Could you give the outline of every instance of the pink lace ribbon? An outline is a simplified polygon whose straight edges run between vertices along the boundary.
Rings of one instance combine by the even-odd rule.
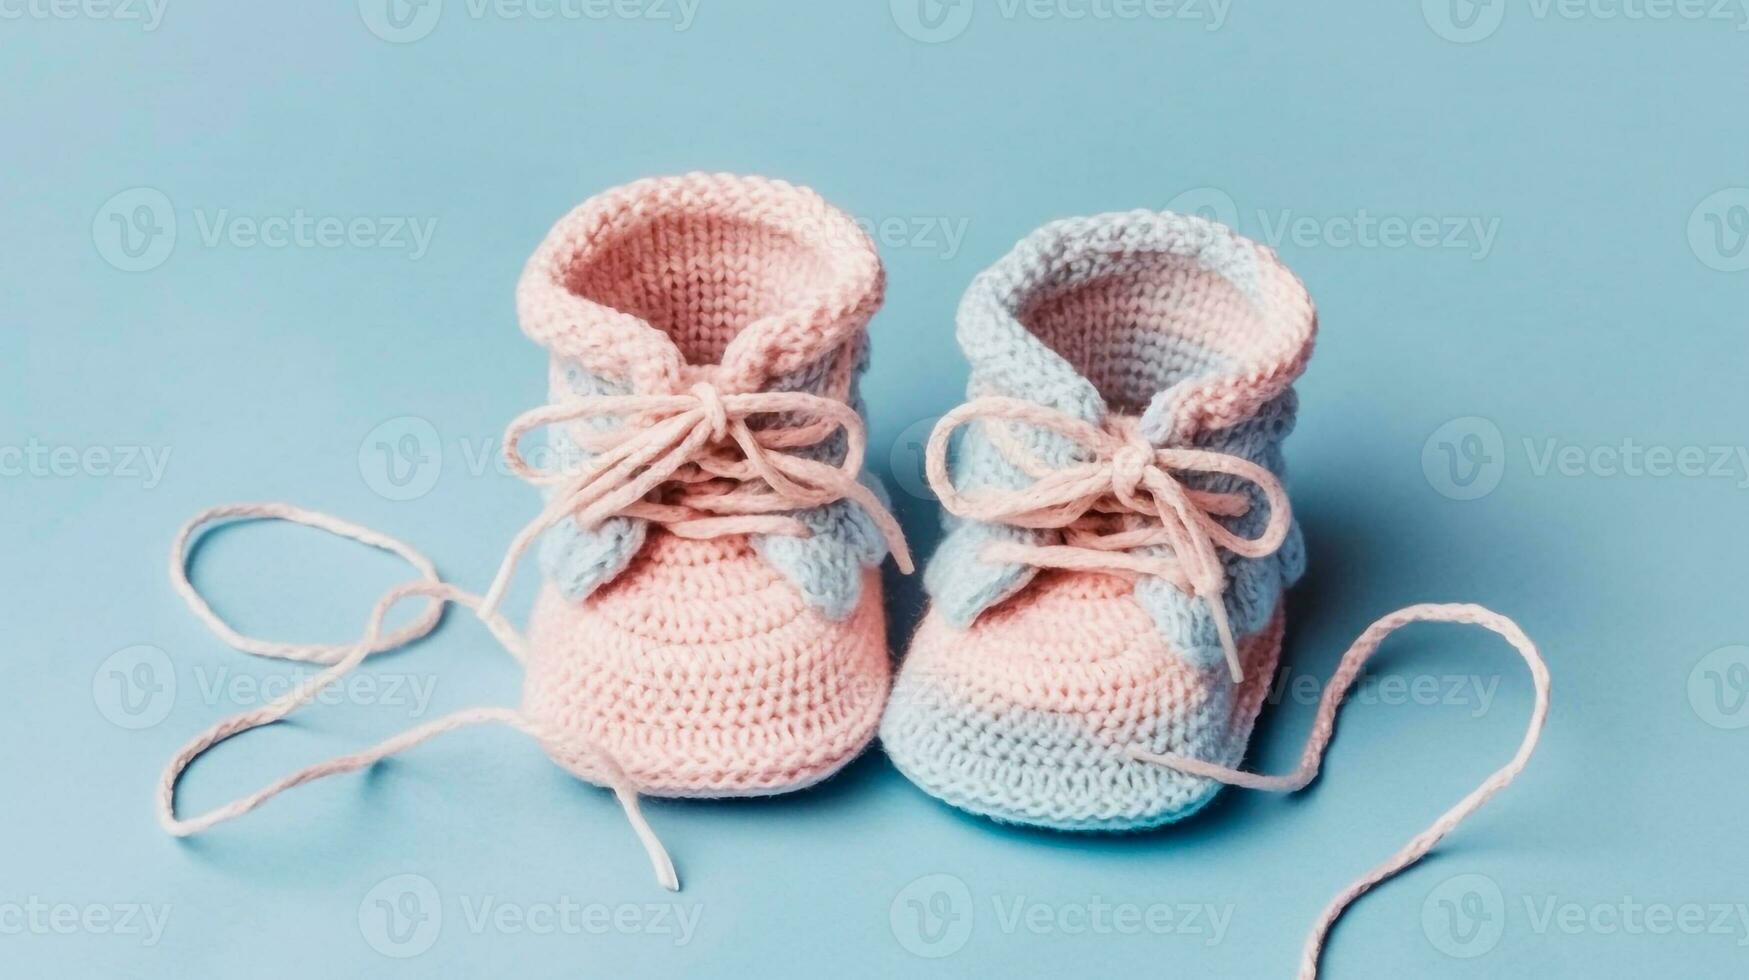
[[[1536,647],[1513,620],[1479,606],[1468,604],[1419,604],[1391,613],[1372,624],[1347,650],[1323,692],[1299,765],[1290,773],[1274,776],[1249,773],[1174,754],[1154,754],[1138,748],[1129,751],[1133,758],[1236,786],[1275,792],[1295,792],[1315,779],[1334,731],[1335,716],[1344,698],[1384,639],[1403,626],[1421,621],[1478,625],[1504,638],[1524,659],[1533,680],[1535,698],[1527,730],[1512,759],[1395,853],[1338,893],[1321,913],[1304,947],[1298,976],[1303,980],[1316,978],[1322,950],[1332,927],[1345,910],[1368,890],[1414,864],[1463,821],[1514,780],[1526,766],[1539,741],[1550,705],[1550,675]]]
[[[1203,600],[1211,613],[1234,682],[1245,676],[1224,600],[1227,581],[1219,550],[1254,559],[1278,551],[1292,525],[1287,495],[1279,480],[1266,468],[1239,456],[1199,449],[1157,447],[1143,439],[1133,419],[1111,415],[1102,426],[1020,399],[985,397],[961,405],[937,423],[926,450],[926,477],[946,510],[966,519],[1062,532],[1062,545],[990,542],[982,554],[986,560],[1079,571],[1094,571],[1129,577],[1154,575]],[[1033,481],[1020,490],[981,489],[961,494],[948,472],[947,451],[952,432],[974,421],[985,423],[982,430],[1005,459]],[[1188,489],[1175,473],[1197,472],[1237,477],[1260,488],[1269,506],[1268,524],[1256,538],[1239,537],[1215,518],[1247,514],[1251,501],[1244,495]],[[1009,423],[1026,424],[1064,437],[1092,458],[1059,468],[1047,465],[1014,436]],[[1158,557],[1135,554],[1134,549],[1167,546],[1173,555]]]
[[[246,796],[187,819],[176,812],[176,788],[185,770],[201,755],[224,740],[282,719],[311,701],[370,656],[422,638],[436,627],[445,604],[453,602],[470,608],[517,660],[526,659],[526,644],[518,631],[501,615],[484,608],[481,599],[440,580],[430,560],[398,539],[331,516],[282,503],[227,504],[200,512],[179,530],[172,547],[170,570],[172,584],[198,618],[233,647],[256,655],[328,664],[328,668],[269,703],[221,721],[192,738],[168,762],[160,778],[156,800],[160,825],[173,836],[189,836],[245,814],[282,792],[322,777],[355,771],[449,731],[480,724],[502,724],[525,732],[544,744],[552,737],[519,711],[509,707],[483,707],[459,711],[401,733],[370,748],[304,767]],[[187,577],[189,543],[206,527],[223,520],[276,519],[312,527],[402,556],[422,573],[422,579],[392,588],[372,608],[363,638],[346,645],[294,644],[261,640],[240,634],[218,617]],[[648,855],[659,883],[670,891],[680,889],[673,861],[641,813],[637,786],[605,751],[593,751],[603,781],[611,788]],[[415,622],[385,637],[383,624],[389,611],[403,599],[422,596],[434,600]]]
[[[702,381],[682,395],[597,396],[533,410],[513,422],[506,435],[506,455],[513,472],[538,484],[558,487],[549,505],[514,538],[487,594],[478,597],[442,581],[430,560],[400,540],[333,517],[282,503],[234,504],[203,510],[179,530],[169,560],[172,585],[197,617],[230,646],[250,654],[331,665],[326,670],[265,706],[228,718],[194,737],[168,762],[158,786],[159,823],[170,833],[184,837],[241,815],[286,790],[325,776],[354,771],[448,731],[483,723],[508,724],[547,744],[557,737],[511,707],[473,708],[427,723],[365,750],[303,768],[249,795],[190,819],[176,815],[176,784],[195,759],[223,740],[281,719],[312,700],[369,656],[419,639],[434,630],[447,602],[469,607],[516,659],[526,660],[526,640],[498,611],[521,557],[540,535],[569,515],[589,529],[618,514],[660,523],[672,533],[696,539],[734,534],[807,535],[810,530],[790,513],[848,498],[865,508],[882,532],[903,571],[912,568],[899,525],[858,478],[866,443],[860,416],[842,401],[802,392],[724,394]],[[216,521],[271,518],[314,527],[403,557],[422,578],[391,590],[375,604],[362,639],[350,644],[296,644],[263,640],[241,634],[218,616],[187,577],[188,545],[202,529]],[[595,456],[575,474],[537,472],[529,467],[519,448],[522,436],[537,427],[596,418],[620,418],[618,429],[573,433]],[[596,748],[591,753],[645,848],[661,885],[675,891],[680,886],[672,861],[639,810],[637,785],[606,751]],[[434,600],[413,623],[385,635],[384,621],[391,607],[412,596]],[[837,466],[788,452],[818,444],[836,431],[844,434],[845,456]],[[749,420],[760,416],[784,417],[757,429]]]
[[[847,499],[859,504],[877,524],[902,571],[910,574],[913,565],[899,524],[858,477],[866,451],[862,418],[845,402],[805,392],[758,392],[722,394],[709,382],[699,382],[683,395],[594,396],[532,410],[512,422],[505,436],[505,450],[512,472],[538,485],[558,487],[549,505],[516,537],[485,599],[488,610],[498,606],[519,558],[537,538],[569,515],[584,529],[592,529],[611,516],[622,515],[663,524],[671,533],[696,539],[743,533],[806,536],[810,529],[789,513]],[[621,427],[599,432],[574,424],[569,431],[582,447],[596,454],[579,473],[534,471],[519,449],[522,436],[536,429],[560,423],[619,418]],[[838,466],[784,451],[820,444],[835,431],[845,434],[845,456]],[[754,428],[749,420],[762,415],[807,419],[795,425]],[[675,490],[664,500],[647,499],[668,483]]]

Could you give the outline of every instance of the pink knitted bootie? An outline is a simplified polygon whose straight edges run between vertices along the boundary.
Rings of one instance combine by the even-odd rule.
[[[882,298],[883,272],[871,242],[853,220],[805,189],[757,178],[698,174],[637,182],[592,198],[560,221],[528,262],[516,296],[524,331],[551,353],[549,404],[515,420],[505,437],[511,471],[546,490],[547,504],[513,541],[487,593],[476,597],[440,579],[432,562],[401,541],[336,518],[282,503],[213,507],[185,524],[172,549],[172,582],[197,615],[230,645],[252,654],[332,665],[284,697],[216,724],[190,741],[169,763],[159,784],[159,820],[173,834],[190,834],[245,813],[286,789],[328,775],[353,771],[440,734],[477,723],[507,725],[534,736],[556,762],[586,780],[614,789],[664,886],[678,888],[674,866],[639,810],[638,796],[739,796],[785,792],[825,779],[871,741],[888,693],[890,672],[878,566],[889,552],[909,572],[905,544],[878,485],[861,474],[865,439],[856,381],[867,360],[866,325]],[[304,768],[250,795],[192,818],[177,815],[176,785],[189,763],[220,741],[288,716],[369,657],[430,633],[451,601],[472,610],[528,671],[522,704],[458,711],[367,749]],[[307,525],[395,553],[422,576],[379,600],[360,641],[337,645],[291,644],[246,637],[221,621],[186,576],[189,545],[207,524],[236,519],[278,519]],[[499,611],[519,560],[538,544],[546,577],[526,639]],[[383,625],[392,606],[417,596],[433,600],[412,624],[392,632]],[[546,429],[550,460],[534,467],[524,455],[523,436]]]
[[[811,193],[781,183],[722,177],[647,180],[598,196],[561,220],[529,262],[517,295],[524,330],[552,353],[552,401],[577,419],[551,431],[564,469],[590,471],[635,428],[669,425],[678,412],[698,414],[691,459],[658,484],[647,476],[616,497],[562,483],[553,505],[566,513],[542,545],[547,579],[532,620],[525,712],[558,734],[558,761],[587,774],[603,749],[647,792],[663,795],[728,796],[784,792],[813,783],[844,765],[870,742],[888,693],[889,666],[878,564],[898,537],[872,484],[857,483],[863,441],[854,381],[867,356],[865,327],[882,295],[882,269],[872,246],[853,221]],[[628,395],[640,409],[623,417],[616,404]]]

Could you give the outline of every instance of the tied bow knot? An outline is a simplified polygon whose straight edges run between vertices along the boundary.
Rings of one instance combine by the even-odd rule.
[[[900,527],[873,492],[858,479],[867,443],[861,417],[844,401],[800,391],[724,393],[708,382],[698,382],[681,394],[588,396],[534,409],[515,419],[506,431],[504,453],[511,472],[531,483],[554,489],[547,507],[517,537],[486,596],[485,609],[495,609],[505,593],[514,565],[535,539],[570,515],[582,529],[593,530],[611,517],[624,516],[660,524],[677,536],[702,539],[742,533],[808,537],[812,531],[793,513],[847,499],[861,506],[880,530],[901,569],[908,574],[913,567]],[[521,452],[521,439],[531,431],[560,424],[591,457],[578,468],[535,469]],[[839,431],[845,439],[842,462],[834,464],[793,452],[822,442]],[[769,417],[770,423],[754,426],[755,417]]]
[[[1063,543],[1051,546],[992,541],[982,553],[987,560],[1077,571],[1103,572],[1129,578],[1158,576],[1207,604],[1234,681],[1245,676],[1224,601],[1227,579],[1220,551],[1254,559],[1274,553],[1284,541],[1292,523],[1286,491],[1272,472],[1244,457],[1209,450],[1154,446],[1143,437],[1135,419],[1113,415],[1100,426],[1018,398],[986,397],[962,405],[938,422],[926,451],[927,479],[945,509],[961,518],[1060,533]],[[980,489],[961,494],[947,470],[947,448],[953,432],[972,421],[980,421],[996,451],[1033,483],[1019,490]],[[1240,537],[1218,520],[1249,514],[1252,502],[1247,494],[1193,489],[1176,475],[1191,472],[1232,477],[1256,485],[1268,504],[1268,523],[1255,538]],[[1059,435],[1087,457],[1059,467],[1049,465],[1012,432],[1014,422]],[[1160,556],[1133,553],[1138,549],[1164,547],[1172,554]]]
[[[715,386],[708,383],[701,382],[691,386],[688,393],[698,400],[700,411],[709,428],[708,442],[720,443],[730,436],[728,410]]]

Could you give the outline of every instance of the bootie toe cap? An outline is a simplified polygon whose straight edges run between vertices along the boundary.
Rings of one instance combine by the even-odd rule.
[[[665,536],[650,543],[631,568],[582,603],[568,600],[551,587],[544,589],[532,617],[524,712],[542,730],[548,750],[560,764],[590,780],[600,779],[599,753],[605,753],[644,793],[669,796],[746,796],[785,792],[822,780],[854,758],[872,739],[891,682],[879,576],[867,571],[859,604],[843,620],[828,619],[741,541],[690,541]]]
[[[1214,797],[1220,784],[1132,758],[1131,749],[1176,753],[1231,766],[1240,760],[1280,650],[1281,616],[1240,643],[1247,679],[1235,686],[1223,666],[1198,669],[1167,647],[1125,583],[1103,577],[1047,573],[1018,597],[988,612],[968,629],[958,630],[932,611],[919,629],[897,679],[881,728],[882,745],[897,767],[921,789],[957,807],[1006,822],[1066,830],[1133,830],[1156,826],[1188,817]]]

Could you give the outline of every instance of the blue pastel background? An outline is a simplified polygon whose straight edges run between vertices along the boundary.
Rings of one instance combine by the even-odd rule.
[[[243,4],[201,0],[0,4],[0,609],[0,973],[9,976],[1286,976],[1327,897],[1427,823],[1511,755],[1530,704],[1523,667],[1485,634],[1422,627],[1392,641],[1364,697],[1347,707],[1322,782],[1291,800],[1235,792],[1187,825],[1140,837],[1077,837],[1003,829],[949,810],[914,790],[875,752],[818,790],[765,802],[649,804],[687,885],[678,897],[658,890],[617,808],[510,733],[456,734],[361,775],[325,780],[194,841],[167,838],[150,809],[159,767],[186,737],[260,697],[246,683],[298,672],[225,649],[188,615],[164,578],[171,531],[201,506],[236,499],[287,499],[410,538],[461,584],[479,589],[537,498],[489,463],[504,423],[543,394],[543,358],[516,330],[510,292],[523,260],[555,218],[592,192],[641,175],[707,169],[768,174],[811,185],[874,228],[891,276],[867,387],[874,453],[919,552],[934,546],[936,518],[917,477],[927,427],[961,392],[951,313],[968,278],[1045,219],[1132,207],[1198,206],[1277,246],[1319,301],[1323,329],[1288,452],[1312,570],[1290,601],[1289,681],[1256,737],[1250,765],[1282,770],[1297,756],[1318,681],[1372,618],[1415,600],[1477,600],[1517,617],[1549,656],[1557,703],[1530,771],[1420,866],[1361,901],[1333,935],[1329,977],[1742,977],[1748,964],[1749,618],[1741,597],[1749,518],[1745,313],[1749,313],[1749,36],[1740,7],[1470,0],[1331,4],[1011,0],[510,2]],[[365,673],[401,678],[225,746],[190,774],[186,804],[206,808],[288,771],[465,705],[514,702],[520,677],[483,631],[458,616],[428,643],[372,662]],[[355,635],[373,597],[406,574],[390,560],[309,532],[257,525],[213,535],[196,573],[223,613],[263,636],[339,641]],[[565,901],[623,916],[603,933],[537,929]],[[249,234],[300,214],[350,231],[273,246]],[[896,639],[916,621],[918,584],[891,578]],[[1100,905],[1156,906],[1152,929],[1123,933]],[[683,936],[643,905],[673,901],[697,926]],[[155,935],[119,917],[145,907],[169,916]]]

